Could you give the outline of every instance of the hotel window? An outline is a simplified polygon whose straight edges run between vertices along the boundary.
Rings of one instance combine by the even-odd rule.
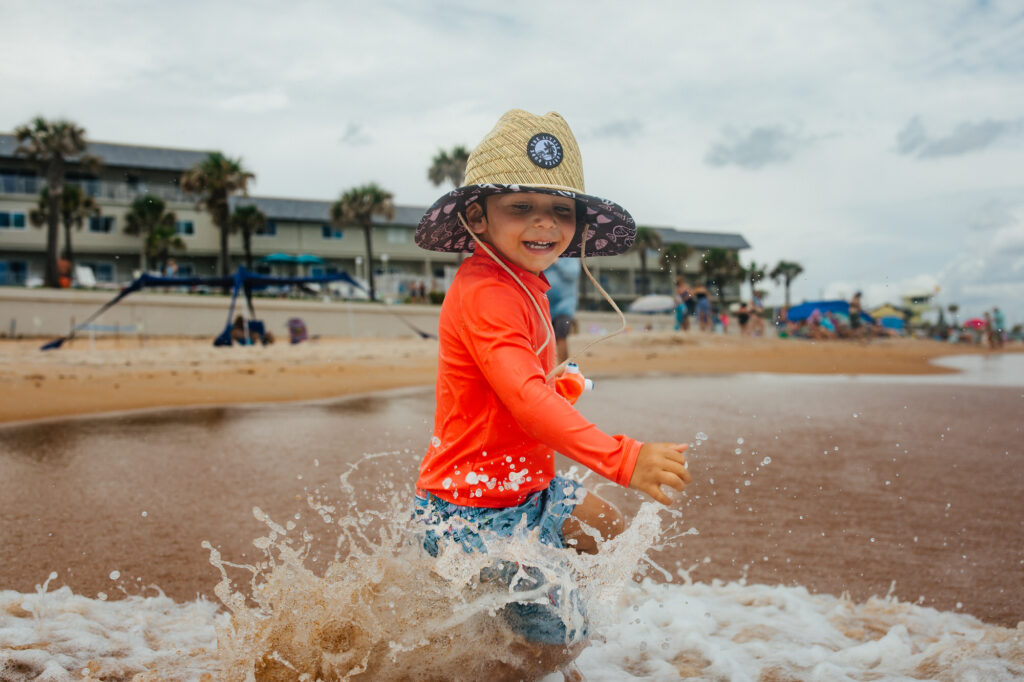
[[[344,234],[342,229],[334,227],[328,224],[324,224],[321,226],[322,232],[322,237],[325,239],[342,239]]]
[[[23,171],[11,171],[13,172],[0,171],[0,192],[7,193],[32,194],[37,194],[38,182],[36,176]]]
[[[4,261],[0,260],[0,285],[25,285],[28,273],[27,263],[23,261],[10,260]]]
[[[387,242],[390,244],[400,244],[409,243],[411,233],[408,229],[393,227],[387,229]]]
[[[176,231],[177,235],[194,236],[194,225],[193,221],[176,221]]]
[[[277,226],[275,221],[268,220],[263,227],[262,230],[255,233],[259,236],[267,237],[271,237],[276,236],[277,232]]]
[[[111,216],[94,216],[89,219],[89,232],[108,233],[112,232],[115,219]]]
[[[96,280],[99,282],[105,282],[109,283],[114,281],[114,266],[109,263],[83,262],[78,264],[88,267],[92,270]]]
[[[26,225],[26,217],[25,213],[17,212],[0,212],[0,228],[5,229],[25,229]]]

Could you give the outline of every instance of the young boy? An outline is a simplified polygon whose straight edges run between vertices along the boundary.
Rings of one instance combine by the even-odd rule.
[[[556,112],[539,117],[517,109],[506,113],[468,159],[465,185],[446,194],[429,209],[417,228],[416,243],[425,249],[444,252],[475,251],[462,264],[443,302],[439,328],[440,343],[434,431],[417,482],[417,508],[436,519],[462,518],[480,529],[509,534],[524,518],[528,528],[538,530],[541,543],[595,553],[599,543],[583,527],[596,529],[604,541],[620,533],[624,525],[617,509],[577,483],[555,475],[554,451],[560,452],[614,482],[640,490],[664,505],[671,501],[660,486],[682,490],[691,478],[685,467],[684,444],[644,443],[623,435],[609,436],[589,422],[555,390],[555,380],[547,376],[555,366],[555,348],[545,293],[549,286],[541,272],[561,256],[612,255],[622,253],[632,244],[636,227],[630,215],[615,203],[585,194],[579,149],[567,124]],[[456,537],[466,550],[483,549],[478,538],[462,534]],[[545,642],[545,635],[527,629],[525,636]],[[436,553],[436,536],[426,544]]]

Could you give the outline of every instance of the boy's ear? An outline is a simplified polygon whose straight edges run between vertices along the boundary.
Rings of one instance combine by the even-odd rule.
[[[470,230],[476,234],[482,234],[486,228],[486,217],[482,207],[478,202],[474,202],[466,207],[465,216]]]

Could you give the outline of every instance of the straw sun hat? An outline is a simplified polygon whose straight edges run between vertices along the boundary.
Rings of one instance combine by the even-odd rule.
[[[422,248],[433,251],[448,252],[474,251],[475,243],[459,219],[468,205],[482,200],[489,195],[520,192],[542,193],[574,199],[584,208],[579,212],[576,236],[561,257],[580,256],[582,225],[587,225],[586,256],[620,255],[632,245],[636,231],[634,220],[627,211],[614,202],[585,194],[581,156],[573,134],[564,119],[553,111],[541,117],[522,110],[511,110],[502,116],[494,128],[469,155],[464,185],[444,195],[429,208],[417,227],[415,241]]]

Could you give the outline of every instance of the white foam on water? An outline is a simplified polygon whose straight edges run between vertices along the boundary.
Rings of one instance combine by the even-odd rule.
[[[349,477],[358,465],[340,478],[341,501],[333,502],[315,490],[307,500],[315,527],[300,528],[291,518],[282,525],[257,507],[252,512],[267,530],[252,543],[264,554],[255,564],[234,564],[207,543],[211,562],[222,577],[214,590],[222,606],[203,599],[179,605],[161,594],[110,601],[74,595],[67,587],[49,592],[48,581],[29,594],[0,590],[0,680],[89,680],[154,682],[158,680],[444,680],[562,679],[556,671],[574,661],[586,680],[866,680],[870,679],[1007,680],[1024,678],[1024,624],[1012,629],[987,625],[970,616],[903,603],[889,596],[859,604],[842,597],[809,594],[805,588],[734,583],[694,583],[680,570],[683,584],[650,580],[679,580],[649,560],[646,552],[669,541],[686,543],[680,517],[645,503],[621,536],[603,544],[597,557],[544,547],[522,528],[509,540],[488,543],[488,552],[466,553],[449,543],[435,560],[422,549],[422,526],[411,521],[410,491],[388,483],[372,509],[358,507]],[[567,591],[576,587],[588,616],[591,635],[588,644],[528,645],[506,625],[500,610],[511,601],[546,600],[546,588],[518,591],[482,577],[502,559],[517,563],[524,582],[528,568]],[[566,598],[558,611],[564,622],[579,626],[579,615]],[[336,553],[331,561],[316,561],[325,538]]]
[[[598,629],[576,663],[588,681],[703,679],[708,680],[975,680],[982,682],[1024,678],[1024,630],[988,626],[969,616],[922,607],[887,598],[874,598],[861,604],[828,595],[810,595],[804,588],[726,583],[676,585],[645,582],[630,585],[611,608],[615,619]],[[217,652],[217,633],[230,630],[230,616],[205,599],[178,605],[165,597],[134,597],[112,602],[82,597],[65,589],[27,594],[0,590],[0,679],[56,682],[66,680],[222,680],[224,652]],[[410,623],[404,632],[394,633],[397,639],[412,637],[418,627]],[[558,674],[543,678],[548,682],[562,679]],[[299,679],[299,674],[271,679]],[[241,679],[268,679],[254,674]]]
[[[215,661],[215,628],[226,623],[228,617],[215,603],[202,599],[180,605],[162,594],[150,597],[132,596],[114,602],[74,595],[68,587],[47,591],[49,580],[32,593],[24,594],[8,590],[0,591],[0,680],[37,680],[41,682],[62,682],[66,680],[200,680],[213,669]],[[151,677],[152,670],[159,670],[166,677]]]

